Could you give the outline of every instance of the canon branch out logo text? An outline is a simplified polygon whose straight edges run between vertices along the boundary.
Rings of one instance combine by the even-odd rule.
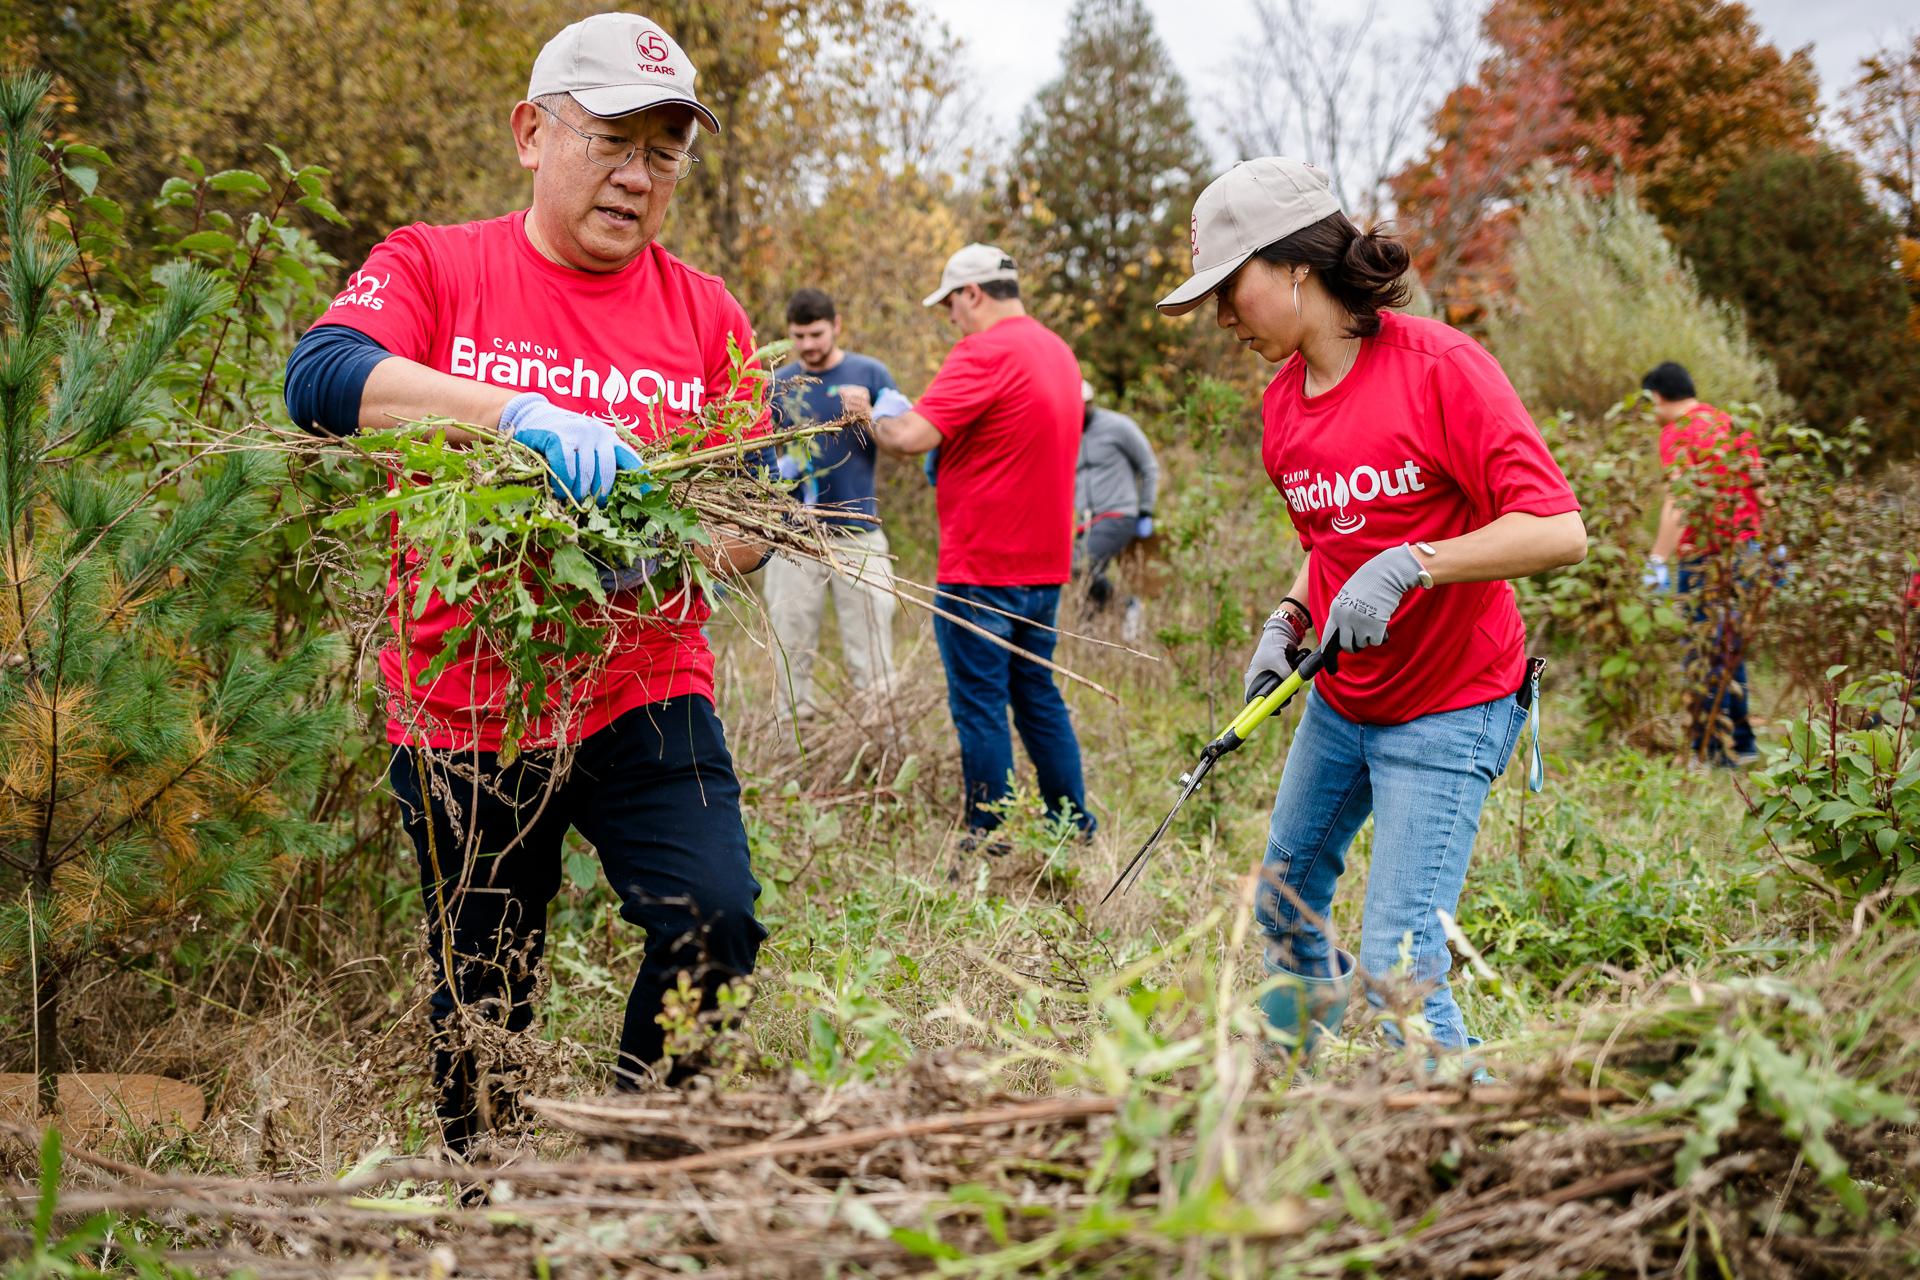
[[[1426,489],[1419,465],[1409,459],[1398,467],[1383,469],[1364,464],[1345,474],[1337,473],[1331,478],[1317,472],[1297,471],[1282,475],[1282,489],[1290,508],[1297,514],[1332,509],[1336,512],[1330,522],[1333,532],[1345,535],[1357,532],[1366,522],[1365,514],[1348,510],[1351,506],[1368,503],[1382,497],[1396,497]]]
[[[703,404],[705,389],[702,377],[674,379],[648,367],[626,371],[611,363],[602,368],[578,357],[567,363],[555,348],[530,342],[492,338],[484,351],[471,337],[454,337],[448,373],[519,390],[541,390],[590,401],[600,401],[613,411],[631,399],[638,406],[664,405],[675,412],[691,415],[698,413]]]

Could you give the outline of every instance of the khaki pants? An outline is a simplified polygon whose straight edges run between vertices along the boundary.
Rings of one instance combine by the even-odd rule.
[[[890,627],[897,607],[886,538],[881,530],[848,531],[830,539],[839,567],[776,555],[765,567],[764,589],[775,640],[779,693],[776,708],[782,720],[813,715],[812,677],[825,603],[830,591],[838,619],[845,663],[855,690],[874,698],[890,697],[895,681]]]

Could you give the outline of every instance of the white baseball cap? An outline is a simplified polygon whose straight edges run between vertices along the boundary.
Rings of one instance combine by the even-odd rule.
[[[669,103],[681,103],[692,109],[704,125],[717,134],[721,127],[716,115],[693,95],[696,70],[681,47],[657,23],[632,13],[600,13],[570,25],[550,40],[535,59],[527,94],[529,100],[553,93],[568,93],[584,109],[596,117],[615,118]]]
[[[1018,281],[1018,272],[1014,259],[996,247],[974,242],[955,252],[945,264],[938,288],[923,300],[923,305],[930,308],[938,304],[955,290],[969,284],[983,284],[1001,280]]]
[[[1177,316],[1193,311],[1257,251],[1340,211],[1326,172],[1311,164],[1283,157],[1265,157],[1238,163],[1207,186],[1195,203],[1191,221],[1192,277],[1156,304],[1162,312]]]

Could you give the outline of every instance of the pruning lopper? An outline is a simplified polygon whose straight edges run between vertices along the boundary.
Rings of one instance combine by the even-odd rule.
[[[1116,879],[1102,899],[1102,905],[1137,880],[1151,851],[1165,834],[1177,814],[1220,758],[1242,747],[1256,727],[1287,704],[1322,670],[1330,672],[1337,668],[1337,649],[1328,644],[1307,654],[1284,681],[1267,673],[1255,687],[1254,695],[1225,730],[1202,750],[1198,763],[1180,778],[1181,793],[1166,817]]]

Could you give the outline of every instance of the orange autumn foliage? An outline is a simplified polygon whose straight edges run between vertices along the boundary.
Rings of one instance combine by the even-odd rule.
[[[1602,194],[1619,174],[1632,176],[1646,205],[1671,226],[1707,209],[1725,181],[1755,154],[1810,148],[1818,90],[1806,50],[1785,56],[1765,43],[1745,6],[1723,0],[1496,0],[1483,22],[1492,51],[1472,81],[1453,90],[1432,118],[1436,140],[1427,153],[1392,179],[1401,223],[1416,246],[1416,263],[1429,289],[1453,319],[1472,319],[1505,285],[1504,263],[1518,200],[1550,170],[1566,174]]]
[[[1785,56],[1764,40],[1746,5],[1719,0],[1503,0],[1495,7],[1511,8],[1543,25],[1570,93],[1574,117],[1586,122],[1617,121],[1631,126],[1628,166],[1646,203],[1662,221],[1671,225],[1704,211],[1726,180],[1756,155],[1777,150],[1811,150],[1818,102],[1818,85],[1807,48]]]
[[[1587,123],[1578,118],[1556,51],[1563,40],[1553,23],[1535,22],[1510,4],[1497,4],[1486,17],[1485,29],[1494,51],[1481,66],[1475,81],[1454,88],[1431,119],[1435,139],[1425,154],[1390,180],[1400,223],[1414,250],[1414,265],[1442,317],[1454,323],[1471,322],[1508,282],[1505,263],[1518,214],[1517,197],[1550,169],[1578,174],[1596,190],[1606,190],[1625,146],[1624,132],[1615,122]]]

